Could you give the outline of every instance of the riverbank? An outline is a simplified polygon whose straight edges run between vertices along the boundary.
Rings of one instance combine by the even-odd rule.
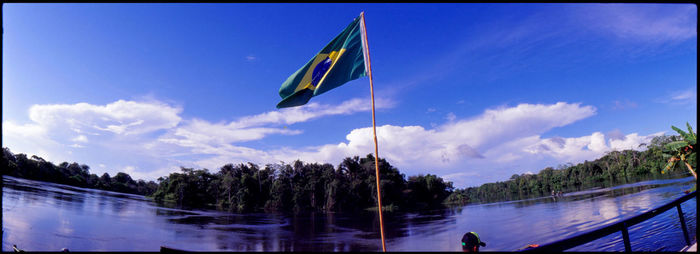
[[[240,214],[211,210],[187,210],[163,207],[141,196],[81,188],[3,176],[3,247],[8,248],[14,244],[28,251],[55,251],[66,247],[72,251],[159,251],[160,246],[196,251],[296,251],[361,252],[381,250],[377,213],[370,211],[286,214],[250,213]],[[401,212],[384,213],[384,228],[388,251],[461,251],[460,240],[464,232],[475,231],[488,244],[482,251],[512,251],[531,243],[541,244],[566,238],[641,213],[673,199],[694,184],[691,179],[655,180],[613,190],[597,189],[593,191],[567,195],[556,201],[546,198],[465,206],[407,213]],[[668,230],[668,225],[677,225],[679,218],[671,216],[658,216],[651,221],[639,224],[629,231],[635,251],[679,251],[686,243],[678,230]],[[594,242],[573,251],[618,251],[624,249],[619,234],[614,234],[609,238]],[[696,207],[694,202],[685,202],[682,209],[686,216],[690,238],[694,239],[696,220]]]

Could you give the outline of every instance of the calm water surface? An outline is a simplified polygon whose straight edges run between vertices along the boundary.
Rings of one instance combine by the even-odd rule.
[[[382,251],[376,212],[347,213],[310,213],[299,215],[267,214],[230,214],[218,211],[173,209],[160,206],[141,196],[81,188],[3,176],[2,213],[2,251],[11,251],[12,244],[29,251],[57,251],[64,247],[74,251],[159,251],[160,246],[203,251],[221,250],[228,251]],[[517,201],[473,205],[414,213],[384,213],[386,242],[388,251],[461,251],[460,237],[467,231],[476,231],[487,244],[481,251],[513,251],[527,244],[543,244],[562,239],[648,211],[683,195],[682,191],[690,188],[695,181],[691,178],[648,181],[608,188],[569,193],[556,199],[549,197]],[[633,251],[678,251],[685,245],[676,208],[672,209],[652,219],[631,227],[629,230]],[[572,249],[570,251],[624,251],[621,233],[614,233],[604,238]],[[682,205],[691,238],[695,238],[697,200],[693,198]]]

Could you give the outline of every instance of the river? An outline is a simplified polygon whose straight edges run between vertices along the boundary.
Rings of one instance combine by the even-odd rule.
[[[184,210],[162,207],[142,196],[89,189],[3,176],[2,203],[2,251],[11,251],[13,243],[26,251],[58,251],[64,248],[74,251],[159,251],[160,246],[199,251],[381,251],[378,216],[374,212],[344,213],[309,213],[294,215],[257,213],[251,214],[233,214],[209,210]],[[476,231],[487,245],[481,251],[513,251],[527,244],[543,244],[573,236],[651,210],[683,195],[683,191],[692,187],[693,177],[679,179],[646,181],[608,188],[602,188],[566,194],[557,198],[547,197],[516,201],[471,205],[413,213],[384,212],[384,221],[387,251],[461,251],[460,239],[466,231]],[[679,251],[685,244],[676,209],[672,209],[656,217],[631,227],[629,231],[633,251]],[[621,233],[614,233],[606,237],[568,251],[624,251]],[[695,238],[697,201],[693,198],[682,205],[691,238]]]

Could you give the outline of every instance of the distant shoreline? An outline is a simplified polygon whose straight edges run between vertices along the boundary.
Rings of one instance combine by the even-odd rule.
[[[120,172],[113,177],[106,173],[99,177],[89,173],[89,165],[64,162],[56,165],[39,157],[11,153],[9,148],[3,148],[2,174],[22,178],[63,184],[79,187],[142,195],[162,204],[169,203],[176,207],[213,207],[219,210],[233,212],[284,212],[376,210],[376,189],[374,175],[374,157],[370,154],[363,158],[357,156],[345,158],[336,168],[330,164],[307,163],[296,161],[290,164],[269,164],[262,167],[253,163],[224,165],[216,172],[210,172],[206,169],[180,168],[180,172],[171,173],[155,181],[134,180],[126,173]],[[518,200],[550,196],[552,192],[563,194],[597,187],[604,188],[654,179],[668,179],[682,177],[689,173],[678,166],[679,175],[661,174],[665,160],[661,153],[663,145],[674,140],[675,136],[661,136],[656,138],[642,151],[630,150],[612,151],[595,160],[576,164],[561,165],[556,169],[548,167],[535,174],[515,174],[508,180],[460,189],[436,175],[428,174],[407,177],[383,158],[380,158],[382,189],[383,211],[402,211],[421,210],[448,206]]]

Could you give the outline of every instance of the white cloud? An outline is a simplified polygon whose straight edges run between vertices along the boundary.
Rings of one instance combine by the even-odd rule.
[[[379,156],[385,158],[407,175],[431,173],[444,176],[458,187],[465,187],[490,181],[505,180],[511,175],[525,170],[538,171],[545,167],[571,162],[576,163],[597,158],[614,149],[640,149],[638,144],[645,143],[661,133],[642,136],[636,133],[625,135],[621,138],[606,140],[601,132],[595,132],[588,136],[543,138],[539,136],[554,128],[563,126],[591,116],[595,114],[595,107],[560,102],[552,105],[528,104],[487,110],[477,117],[444,124],[433,129],[426,129],[420,126],[400,126],[386,125],[377,127],[379,150]],[[337,163],[345,157],[357,155],[363,156],[373,152],[374,146],[371,127],[352,130],[346,137],[347,142],[298,149],[290,148],[268,151],[250,151],[255,157],[268,163],[283,161],[289,162],[298,159],[309,162]],[[225,154],[221,153],[217,159],[219,163],[226,161]]]
[[[612,140],[622,140],[626,137],[625,136],[619,129],[615,129],[605,134],[606,138]]]
[[[135,167],[130,165],[125,167],[120,171],[131,174],[134,172]]]
[[[26,124],[22,125],[18,124],[10,120],[3,123],[3,136],[14,136],[26,138],[33,137],[45,137],[47,133],[46,129],[40,125],[34,124]]]
[[[608,140],[610,145],[610,149],[615,150],[626,150],[630,149],[639,150],[641,144],[649,144],[652,138],[654,137],[663,135],[666,132],[658,132],[648,135],[644,136],[640,136],[636,133],[626,135],[624,139],[612,140],[613,139]]]
[[[613,104],[612,109],[615,110],[619,110],[632,109],[637,107],[637,104],[627,99],[626,99],[623,101],[617,100],[613,101]]]
[[[182,119],[177,115],[183,110],[156,101],[142,102],[120,100],[113,103],[102,105],[93,105],[86,103],[69,104],[35,105],[29,108],[29,115],[30,123],[20,125],[10,120],[3,122],[3,146],[11,148],[14,153],[21,152],[38,155],[57,164],[63,161],[74,161],[90,165],[105,164],[114,169],[118,165],[127,161],[140,160],[161,160],[157,154],[147,153],[144,144],[150,141],[154,136],[154,132],[174,128]],[[92,173],[101,174],[108,166],[93,168]],[[88,145],[92,149],[84,149]]]
[[[356,98],[344,102],[339,105],[324,105],[313,102],[307,104],[299,107],[284,108],[279,110],[271,111],[253,116],[243,117],[236,121],[230,123],[229,126],[233,128],[242,128],[254,126],[258,126],[268,124],[292,124],[330,115],[344,115],[371,110],[371,101],[368,99],[362,99]],[[394,101],[387,99],[375,99],[375,109],[391,108],[395,105]]]
[[[560,127],[591,116],[595,114],[595,107],[560,102],[552,105],[532,104],[521,104],[514,107],[503,107],[486,110],[483,114],[476,117],[447,123],[432,129],[426,129],[420,126],[403,126],[385,125],[376,127],[379,146],[379,156],[385,158],[408,175],[429,172],[450,175],[454,180],[459,174],[468,175],[473,173],[474,168],[464,168],[473,165],[497,164],[501,161],[517,163],[527,159],[522,148],[541,141],[536,135],[544,133],[555,127]],[[201,122],[191,128],[187,124],[174,133],[181,135],[173,139],[164,141],[190,148],[193,153],[214,155],[194,162],[202,167],[217,168],[227,163],[255,162],[260,163],[290,162],[299,159],[303,161],[336,164],[345,157],[373,153],[374,147],[371,127],[354,129],[346,137],[346,142],[301,148],[286,147],[281,149],[264,151],[230,144],[239,141],[226,134],[216,138],[196,137],[195,133],[226,133],[225,128],[296,122],[332,112],[347,112],[343,110],[321,110],[313,106],[305,111],[301,110],[283,118],[267,113],[251,117],[242,118],[229,124],[219,124],[215,126],[218,130],[209,129],[214,125]],[[493,146],[508,147],[505,154]],[[500,151],[495,154],[492,150]]]
[[[181,108],[176,108],[157,102],[140,102],[120,100],[103,106],[93,105],[85,103],[71,104],[35,105],[30,108],[29,116],[32,121],[44,127],[48,128],[72,130],[78,130],[91,129],[97,131],[107,131],[117,134],[129,135],[146,133],[161,129],[166,129],[174,127],[179,123],[181,119],[178,115],[182,110]]]
[[[674,100],[678,101],[679,100],[686,100],[691,98],[695,95],[692,91],[688,90],[689,91],[684,91],[679,94],[672,97],[671,99]]]
[[[605,136],[600,132],[595,132],[588,136],[568,138],[551,138],[543,139],[524,148],[524,150],[532,154],[545,154],[556,158],[563,162],[580,162],[587,159],[594,159],[602,156],[607,152],[615,150],[625,150],[629,149],[640,150],[639,145],[643,143],[649,143],[653,137],[664,134],[664,132],[659,132],[644,136],[640,136],[636,133],[629,134],[620,139],[615,139],[611,138],[605,141]]]
[[[312,103],[299,107],[288,108],[267,112],[252,116],[243,117],[229,123],[211,123],[205,120],[193,119],[174,129],[159,138],[158,141],[185,147],[193,148],[195,152],[205,154],[226,154],[233,158],[240,158],[231,154],[241,154],[241,159],[245,158],[244,154],[248,154],[250,158],[263,159],[267,161],[273,158],[269,155],[261,155],[255,158],[254,154],[265,154],[254,152],[247,148],[230,145],[236,143],[261,139],[270,134],[296,135],[301,134],[302,130],[293,130],[286,127],[260,127],[267,125],[293,124],[331,115],[344,115],[371,110],[371,102],[367,99],[352,99],[337,105],[324,105],[316,103]],[[378,109],[393,107],[394,102],[390,100],[377,100],[376,107]],[[218,156],[204,161],[217,160]]]
[[[88,141],[87,137],[84,135],[79,135],[74,138],[70,140],[73,140],[71,141],[78,142],[87,143]]]
[[[241,142],[260,139],[269,134],[285,134],[289,135],[300,134],[301,131],[282,128],[265,128],[261,127],[251,128],[240,128],[235,126],[235,123],[227,124],[215,124],[202,120],[194,119],[189,121],[183,126],[176,128],[173,133],[172,138],[160,138],[162,142],[176,143],[183,146],[187,146],[201,144],[211,144],[211,145]]]
[[[688,88],[690,89],[669,92],[666,96],[656,99],[655,102],[676,105],[693,105],[697,106],[697,92],[696,88]]]
[[[262,139],[273,134],[298,135],[304,132],[283,126],[331,115],[343,115],[370,110],[367,100],[355,99],[336,105],[314,104],[245,117],[229,122],[212,123],[201,119],[182,120],[179,115],[182,109],[157,102],[120,101],[102,106],[83,103],[71,105],[40,105],[32,107],[31,114],[32,123],[20,125],[10,121],[4,122],[3,139],[12,141],[3,145],[14,149],[17,144],[24,150],[43,156],[39,151],[51,158],[98,165],[97,170],[110,170],[110,175],[124,170],[136,179],[152,180],[178,170],[180,166],[215,170],[228,163],[276,163],[280,161],[291,162],[297,159],[304,161],[336,164],[346,157],[374,153],[372,127],[356,128],[348,133],[343,142],[303,147],[286,147],[269,150],[261,150],[243,146],[242,142]],[[386,159],[408,176],[429,173],[443,176],[459,187],[506,179],[515,172],[534,171],[561,163],[594,159],[611,149],[636,149],[640,143],[647,143],[655,134],[644,136],[634,133],[606,139],[602,133],[595,132],[588,136],[540,138],[549,131],[595,115],[597,109],[577,103],[559,102],[554,104],[522,104],[488,109],[478,116],[459,120],[453,113],[448,121],[429,129],[419,126],[405,126],[385,125],[377,127],[379,156]],[[378,102],[378,108],[392,107],[393,101]],[[88,144],[96,149],[73,150]]]
[[[48,129],[43,126],[36,124],[18,124],[13,121],[9,120],[3,122],[2,129],[2,147],[9,147],[13,153],[17,153],[17,151],[31,151],[31,154],[39,156],[47,160],[53,160],[62,157],[59,152],[65,149],[60,144],[50,138]]]
[[[524,136],[543,133],[553,128],[562,126],[595,114],[595,108],[578,104],[560,103],[550,105],[532,104],[523,104],[513,107],[503,107],[487,110],[481,115],[474,118],[452,122],[427,130],[420,126],[401,126],[385,125],[376,127],[379,146],[379,155],[409,174],[429,169],[436,173],[449,173],[463,163],[495,158],[484,155],[491,147]],[[338,163],[345,157],[357,155],[363,156],[374,151],[374,146],[371,126],[352,130],[346,137],[347,142],[298,149],[288,148],[266,151],[248,150],[241,147],[229,146],[218,150],[212,147],[206,151],[218,154],[215,158],[211,158],[201,161],[212,165],[214,161],[219,163],[226,161],[225,157],[242,159],[242,154],[247,154],[249,158],[254,158],[266,163],[285,161],[289,162],[297,159],[310,162]],[[529,143],[535,143],[540,139],[533,139]]]
[[[292,124],[330,115],[344,115],[370,110],[371,105],[368,99],[352,99],[337,105],[322,105],[314,102],[304,106],[274,111],[242,118],[228,123],[214,123],[199,119],[182,120],[179,115],[183,110],[154,100],[142,102],[120,100],[106,105],[94,105],[86,103],[50,105],[33,105],[29,111],[30,124],[18,124],[10,120],[3,123],[3,146],[11,147],[13,152],[26,151],[56,161],[77,161],[88,164],[95,162],[100,165],[97,170],[109,170],[112,175],[120,169],[135,173],[134,178],[140,176],[157,178],[155,171],[166,175],[171,171],[177,171],[180,166],[199,167],[196,162],[215,161],[219,156],[228,160],[239,158],[241,162],[249,161],[258,162],[272,160],[272,156],[265,152],[233,144],[254,140],[258,140],[272,134],[293,135],[302,134],[301,130],[290,129],[286,126],[275,127],[284,124]],[[376,106],[379,109],[393,107],[394,101],[379,99]],[[216,165],[206,164],[210,168],[218,168],[226,163]],[[87,147],[88,144],[96,149],[73,150]],[[206,156],[211,158],[200,159]]]
[[[453,186],[460,188],[463,188],[463,186],[468,186],[469,181],[466,179],[474,178],[478,178],[483,177],[476,171],[473,171],[469,172],[460,172],[458,173],[448,174],[441,176],[445,181],[453,182]]]
[[[454,121],[456,119],[456,115],[454,113],[450,112],[449,112],[445,118],[447,120],[450,122]]]
[[[672,96],[669,102],[675,104],[697,104],[697,93],[694,89],[690,89],[688,90],[682,91],[672,94]]]
[[[683,41],[697,36],[697,10],[696,5],[688,4],[686,5],[680,4],[595,4],[576,9],[580,12],[583,21],[589,26],[610,33],[619,38],[631,41],[659,43]]]
[[[559,102],[551,105],[535,104],[519,104],[518,106],[509,108],[503,107],[495,109],[488,109],[481,115],[475,118],[471,119],[462,120],[455,123],[449,123],[438,128],[441,134],[440,141],[455,140],[459,140],[476,147],[485,146],[502,142],[509,139],[543,133],[553,128],[567,125],[574,122],[595,115],[596,109],[591,106],[582,106],[578,103],[571,104]]]

